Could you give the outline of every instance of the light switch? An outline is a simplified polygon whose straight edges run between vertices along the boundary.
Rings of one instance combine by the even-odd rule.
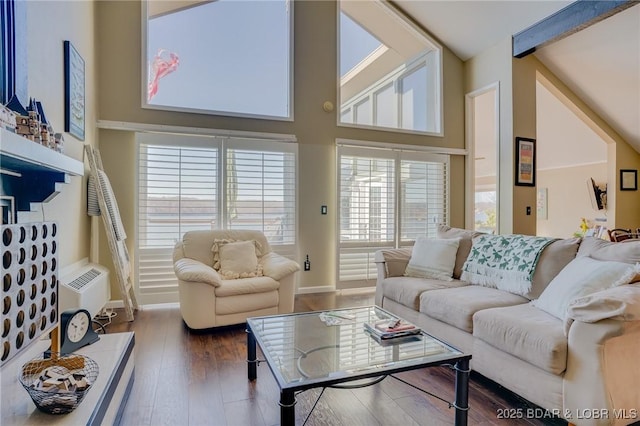
[[[321,213],[322,215],[326,215],[327,213],[327,207],[326,205],[322,205],[321,208]]]

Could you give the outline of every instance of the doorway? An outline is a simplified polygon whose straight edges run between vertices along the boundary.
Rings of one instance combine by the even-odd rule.
[[[498,177],[499,151],[499,84],[495,83],[467,94],[465,98],[466,110],[466,130],[467,162],[466,203],[467,207],[466,216],[466,228],[494,234],[499,233],[499,181]]]

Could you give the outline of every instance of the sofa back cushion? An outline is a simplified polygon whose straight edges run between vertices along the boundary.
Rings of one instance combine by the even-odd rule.
[[[460,239],[459,245],[457,251],[453,274],[453,279],[460,279],[460,274],[461,276],[463,266],[470,252],[472,245],[472,239],[477,236],[482,235],[483,233],[476,231],[450,227],[446,225],[440,224],[437,228],[437,237],[441,239]]]
[[[594,259],[604,261],[613,261],[636,264],[640,262],[640,240],[627,240],[623,242],[612,242],[593,237],[585,237],[580,245],[577,256],[588,256]]]
[[[258,249],[256,253],[259,258],[270,252],[271,249],[263,233],[259,231],[249,230],[200,230],[186,232],[183,237],[183,250],[185,256],[213,267],[214,262],[212,248],[215,240],[221,240],[244,241],[253,240],[257,242]]]
[[[540,255],[532,280],[531,290],[524,296],[530,300],[537,299],[544,290],[558,273],[570,262],[575,258],[579,248],[581,239],[577,238],[563,239],[555,241],[547,246]]]

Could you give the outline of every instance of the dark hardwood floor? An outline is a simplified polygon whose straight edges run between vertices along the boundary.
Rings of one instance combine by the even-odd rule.
[[[242,326],[225,328],[205,333],[191,333],[183,323],[177,306],[145,307],[136,313],[135,322],[125,322],[122,312],[106,328],[108,332],[135,331],[135,381],[122,418],[122,425],[279,425],[279,390],[267,365],[262,362],[258,368],[258,379],[252,383],[247,380],[246,353],[246,335]],[[453,425],[454,411],[444,403],[392,378],[387,378],[377,385],[355,390],[327,389],[307,421],[307,425]],[[546,420],[518,419],[499,419],[499,414],[512,409],[525,413],[529,406],[521,400],[478,375],[472,374],[469,395],[469,425],[543,425],[552,423]],[[404,380],[450,401],[454,400],[454,374],[447,367],[437,367],[399,374]],[[304,295],[297,296],[295,306],[297,312],[373,304],[373,292],[364,293]],[[321,389],[313,389],[298,396],[296,408],[296,423],[302,425]],[[556,420],[555,424],[567,424]]]

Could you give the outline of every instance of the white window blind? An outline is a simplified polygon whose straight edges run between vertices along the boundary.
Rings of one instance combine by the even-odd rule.
[[[339,219],[338,286],[368,285],[376,278],[375,252],[382,248],[409,245],[419,236],[435,236],[437,223],[448,223],[449,187],[448,156],[398,150],[340,146],[338,150],[339,166]]]
[[[271,244],[295,244],[295,154],[291,152],[275,152],[228,148],[226,152],[227,186],[227,207],[226,224],[228,229],[258,229],[263,231]]]
[[[224,137],[204,137],[177,135],[139,134],[139,143],[137,269],[139,289],[143,304],[176,301],[177,280],[173,271],[172,251],[175,245],[187,231],[206,229],[257,229],[263,231],[274,251],[295,258],[296,232],[296,144],[275,141]]]

